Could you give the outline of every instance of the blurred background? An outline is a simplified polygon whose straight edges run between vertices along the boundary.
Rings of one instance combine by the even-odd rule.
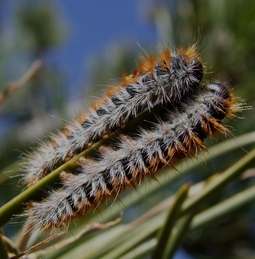
[[[254,85],[255,81],[255,2],[234,0],[172,0],[86,1],[78,0],[74,1],[0,0],[0,93],[27,72],[35,60],[42,60],[42,66],[33,78],[20,89],[0,103],[0,166],[1,174],[0,205],[4,204],[22,189],[12,172],[19,172],[19,161],[41,141],[46,140],[50,132],[54,132],[67,120],[73,118],[97,96],[101,95],[107,86],[117,84],[123,73],[130,73],[135,69],[140,57],[145,53],[154,54],[161,50],[163,46],[169,46],[173,49],[179,47],[186,48],[195,43],[199,45],[202,58],[207,69],[204,80],[219,80],[232,86],[235,92],[245,100],[250,107],[255,105]],[[255,246],[254,205],[246,210],[209,227],[206,233],[194,233],[188,237],[183,246],[181,258],[237,258],[240,251],[253,251]],[[245,119],[231,122],[236,136],[255,130],[254,110],[250,109],[242,114]],[[214,161],[211,173],[222,170],[227,162],[234,161],[248,151],[241,147],[238,151],[223,160]],[[201,178],[199,170],[191,173],[195,182]],[[242,185],[255,184],[252,177]],[[238,184],[235,188],[244,188]],[[10,236],[14,230],[10,229]]]

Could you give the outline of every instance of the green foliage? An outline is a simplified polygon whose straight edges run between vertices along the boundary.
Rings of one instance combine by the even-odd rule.
[[[63,27],[58,20],[53,6],[50,1],[36,1],[38,2],[30,1],[24,1],[27,3],[19,6],[17,13],[17,23],[20,28],[20,32],[23,36],[22,39],[25,40],[24,45],[27,49],[32,49],[35,53],[39,53],[43,51],[58,45],[62,42],[64,33]]]

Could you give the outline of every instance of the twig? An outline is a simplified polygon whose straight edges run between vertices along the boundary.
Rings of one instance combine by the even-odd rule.
[[[40,250],[36,252],[33,254],[31,254],[32,258],[38,258],[43,255],[47,253],[55,251],[73,243],[81,238],[85,235],[91,232],[98,230],[103,230],[110,227],[115,225],[121,221],[121,215],[120,217],[112,221],[103,224],[95,223],[92,224],[88,226],[88,227],[81,231],[75,236],[65,240],[62,242],[56,244],[51,246],[46,249]],[[54,235],[33,246],[18,256],[21,256],[27,254],[28,254],[37,248],[47,243],[55,238],[60,236],[64,234],[66,232],[62,232]]]
[[[4,91],[0,93],[0,106],[4,100],[5,101],[9,96],[10,96],[25,85],[25,84],[33,78],[40,68],[42,64],[43,63],[39,60],[35,60],[37,61],[34,61],[28,71],[19,79],[9,84]]]

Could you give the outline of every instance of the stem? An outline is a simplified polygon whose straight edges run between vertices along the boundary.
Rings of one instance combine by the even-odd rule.
[[[185,201],[188,194],[189,189],[190,185],[186,184],[180,189],[176,195],[176,196],[175,200],[173,204],[170,208],[165,222],[160,229],[158,234],[158,243],[156,247],[152,256],[152,259],[159,259],[163,258],[164,252],[165,254],[166,245],[172,232],[172,229],[175,223],[178,218],[179,212],[184,201]]]
[[[176,230],[169,240],[169,241],[166,248],[165,249],[164,257],[161,257],[165,259],[169,258],[169,259],[173,257],[175,253],[178,249],[183,239],[186,234],[194,215],[195,214],[191,212],[185,215],[179,219],[178,224],[176,228]]]
[[[147,256],[151,250],[152,251],[154,247],[155,247],[157,243],[157,239],[155,238],[153,238],[148,241],[133,249],[129,252],[119,258],[120,259],[125,259],[142,258],[146,258],[146,254]]]
[[[39,60],[35,60],[37,61],[34,61],[28,71],[18,80],[9,84],[4,91],[0,93],[0,106],[4,100],[5,101],[10,95],[11,95],[21,88],[33,78],[42,66],[42,62]]]

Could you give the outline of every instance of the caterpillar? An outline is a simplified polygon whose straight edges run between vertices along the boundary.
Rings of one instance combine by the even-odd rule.
[[[203,143],[204,139],[208,136],[215,136],[217,133],[228,134],[228,128],[221,123],[225,117],[234,117],[235,113],[241,110],[241,106],[236,98],[228,87],[220,83],[210,82],[205,85],[194,97],[190,97],[185,101],[178,103],[178,107],[174,107],[170,104],[166,105],[164,114],[159,114],[158,122],[149,128],[140,128],[138,133],[134,136],[126,135],[119,135],[116,145],[101,146],[98,151],[100,156],[96,159],[84,157],[80,157],[77,162],[77,168],[71,171],[61,173],[62,187],[59,189],[51,192],[45,199],[40,202],[31,202],[28,206],[27,212],[28,218],[28,223],[34,227],[32,228],[51,229],[62,227],[67,227],[72,220],[79,216],[83,216],[90,208],[95,207],[110,197],[116,197],[128,187],[134,186],[142,181],[146,177],[153,177],[158,170],[165,166],[173,167],[174,163],[188,156],[195,156],[197,151],[207,149]]]
[[[156,60],[149,56],[142,61],[131,75],[123,76],[122,80],[118,86],[110,88],[102,99],[94,103],[88,111],[83,113],[78,119],[66,125],[64,131],[51,136],[51,142],[45,143],[36,151],[28,155],[28,160],[23,164],[24,178],[24,182],[29,186],[33,185],[53,170],[93,144],[113,131],[124,125],[134,118],[139,114],[147,109],[151,110],[158,104],[174,103],[176,101],[184,100],[188,94],[190,96],[196,93],[203,76],[203,65],[199,56],[196,44],[186,50],[180,49],[172,54],[169,48],[165,49]]]

